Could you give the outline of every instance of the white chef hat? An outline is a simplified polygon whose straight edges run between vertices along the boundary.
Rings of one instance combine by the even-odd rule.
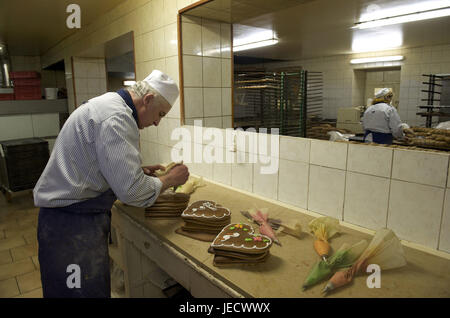
[[[177,84],[166,74],[158,70],[154,70],[151,74],[147,76],[144,80],[146,82],[158,92],[159,92],[161,96],[165,98],[168,103],[173,106],[175,102],[179,95],[179,90]]]
[[[381,98],[389,96],[387,95],[391,95],[393,94],[391,90],[392,89],[386,88],[382,88],[382,89],[377,92],[376,91],[375,98]]]

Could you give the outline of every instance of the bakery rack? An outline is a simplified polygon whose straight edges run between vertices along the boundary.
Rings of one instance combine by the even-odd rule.
[[[418,108],[423,111],[420,111],[415,114],[426,118],[425,127],[431,128],[433,121],[433,117],[443,118],[450,121],[450,105],[441,105],[441,101],[442,89],[443,85],[442,82],[444,79],[448,79],[450,75],[423,74],[422,76],[426,77],[426,81],[421,83],[426,85],[426,89],[420,91],[427,93],[427,99],[421,99],[422,102],[426,102],[426,105],[419,105]]]
[[[240,127],[245,129],[251,127],[256,129],[263,128],[278,128],[281,135],[306,137],[306,124],[307,116],[316,114],[320,115],[322,111],[322,78],[320,73],[289,69],[269,72],[265,71],[239,71],[235,73],[235,97],[234,116],[235,128]]]

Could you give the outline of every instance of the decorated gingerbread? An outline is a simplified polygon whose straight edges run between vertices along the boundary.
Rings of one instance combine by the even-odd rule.
[[[193,203],[188,207],[184,210],[181,216],[188,219],[208,219],[212,222],[223,220],[230,218],[231,213],[229,209],[215,203],[214,201],[203,200],[201,201],[197,201]]]
[[[243,223],[235,223],[224,227],[211,244],[211,248],[218,251],[229,251],[250,254],[263,254],[268,251],[272,244],[272,240],[265,235],[255,234],[253,229],[250,225]]]

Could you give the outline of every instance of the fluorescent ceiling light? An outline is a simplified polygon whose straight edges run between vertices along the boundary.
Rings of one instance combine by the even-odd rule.
[[[234,27],[233,50],[235,52],[247,50],[276,44],[278,43],[278,39],[277,39],[273,30],[244,25],[236,24]]]
[[[401,47],[403,43],[403,38],[401,30],[395,30],[383,32],[376,32],[374,33],[367,30],[362,31],[354,31],[352,43],[352,51],[356,53],[366,52],[383,51],[396,48]]]
[[[125,80],[124,82],[123,80],[123,85],[126,86],[132,86],[137,82],[130,80]]]
[[[368,13],[362,14],[360,20],[353,28],[363,29],[410,22],[436,18],[447,16],[450,16],[450,0],[440,0],[438,1],[427,1],[414,4],[394,7],[386,9],[380,9],[380,6],[374,5],[369,7]]]
[[[279,40],[275,39],[271,39],[269,40],[265,40],[257,42],[250,43],[237,46],[233,46],[233,51],[235,52],[247,50],[256,48],[268,46],[277,44]]]
[[[373,57],[365,58],[353,59],[349,62],[352,64],[372,63],[379,62],[398,61],[404,60],[402,59],[405,57],[401,56],[383,56],[381,57]]]

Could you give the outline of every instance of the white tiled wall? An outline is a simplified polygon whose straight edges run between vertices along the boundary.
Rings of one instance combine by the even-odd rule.
[[[303,162],[280,159],[278,187],[278,200],[296,206],[306,209],[308,205],[308,195],[309,173],[310,166],[308,162]]]
[[[311,163],[310,168],[308,198],[308,209],[316,212],[342,220],[344,198],[345,180],[345,171],[343,170],[324,167],[313,165]]]
[[[73,64],[75,95],[77,106],[94,97],[98,96],[107,92],[107,84],[105,64],[105,60],[101,58],[88,58],[74,57]]]
[[[348,157],[347,170],[350,171],[390,178],[391,174],[392,160],[393,149],[381,147],[371,147],[366,145],[348,144]]]
[[[438,243],[444,199],[444,192],[446,191],[442,188],[401,181],[391,180],[391,186],[388,213],[388,221],[387,226],[393,230],[400,238],[412,241],[427,246],[434,248],[438,248]]]
[[[347,151],[348,145],[345,143],[331,143],[326,141],[320,140],[311,140],[310,162],[313,164],[322,166],[327,167],[345,170],[346,166],[347,158]]]
[[[418,183],[440,187],[445,187],[447,176],[443,171],[446,171],[449,163],[449,155],[426,152],[419,152],[406,150],[394,149],[393,163],[392,178],[400,180]]]
[[[202,119],[204,126],[211,127],[226,128],[232,126],[231,109],[231,68],[231,52],[230,48],[231,38],[231,25],[206,19],[183,16],[182,23],[183,75],[185,95],[184,100],[185,123],[191,125],[194,119]]]
[[[15,139],[28,138],[33,137],[33,128],[31,115],[18,115],[16,116],[0,116],[0,140],[10,140]]]
[[[389,198],[389,193],[390,179],[347,171],[346,182],[344,212],[344,221],[371,229],[377,229],[386,227],[388,202]]]
[[[52,114],[33,114],[31,115],[33,127],[33,133],[34,137],[44,137],[57,136],[60,129],[59,114],[56,113]]]
[[[445,197],[443,215],[441,227],[440,232],[439,249],[440,249],[449,253],[450,253],[450,191],[446,190]]]
[[[4,116],[0,116],[0,140],[8,140],[37,137],[56,137],[59,133],[59,114],[54,113],[52,114],[32,114],[22,115]]]

